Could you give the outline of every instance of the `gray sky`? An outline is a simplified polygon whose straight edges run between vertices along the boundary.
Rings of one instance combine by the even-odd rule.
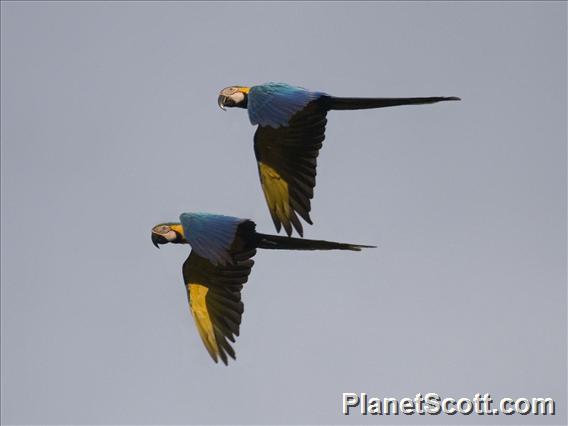
[[[566,3],[550,3],[230,3],[47,3],[2,2],[1,89],[2,313],[2,424],[153,424],[343,423],[517,424],[566,424]],[[331,112],[320,163],[312,214],[316,225],[306,229],[306,237],[378,245],[379,249],[356,253],[260,252],[244,293],[245,311],[235,362],[228,367],[213,364],[203,347],[189,313],[180,270],[189,249],[170,245],[158,251],[150,243],[150,228],[158,222],[175,220],[182,211],[210,211],[255,219],[261,232],[274,232],[260,187],[252,149],[253,129],[244,111],[221,112],[216,105],[217,91],[230,84],[254,85],[268,81],[283,81],[341,96],[462,96],[463,102],[356,112]],[[341,414],[341,392],[362,392],[381,397],[403,397],[430,392],[458,398],[488,392],[495,397],[554,397],[560,403],[557,417],[346,417]]]

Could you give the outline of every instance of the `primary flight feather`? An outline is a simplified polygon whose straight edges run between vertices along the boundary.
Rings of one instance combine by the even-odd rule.
[[[236,107],[247,109],[251,124],[258,126],[254,136],[254,148],[261,184],[272,219],[278,232],[283,226],[288,236],[295,230],[303,237],[303,227],[298,215],[308,223],[313,223],[310,217],[311,203],[314,193],[317,162],[317,158],[325,136],[326,116],[330,110],[355,110],[388,107],[402,105],[428,104],[437,102],[461,100],[457,97],[376,98],[345,98],[335,97],[322,92],[312,91],[282,83],[267,83],[251,87],[241,86],[233,86],[223,89],[219,94],[218,103],[221,108]]]

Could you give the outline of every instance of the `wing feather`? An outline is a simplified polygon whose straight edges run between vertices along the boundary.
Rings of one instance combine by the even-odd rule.
[[[231,255],[229,251],[231,246],[234,241],[238,226],[245,221],[234,217],[204,213],[182,213],[180,216],[180,221],[184,230],[185,237],[196,253],[212,262],[215,265],[219,264],[224,265],[232,261]]]
[[[248,251],[249,257],[234,261],[234,263],[226,265],[216,265],[207,259],[201,256],[194,250],[190,254],[183,266],[183,274],[187,292],[190,309],[200,336],[211,358],[216,362],[220,359],[224,364],[228,364],[228,356],[235,359],[235,353],[227,339],[231,342],[235,342],[235,337],[239,335],[241,322],[244,306],[241,300],[241,291],[247,280],[254,262],[251,258],[256,251]]]
[[[309,103],[301,111],[296,111],[289,121],[289,125],[276,128],[260,125],[255,134],[255,153],[258,164],[260,181],[271,216],[277,231],[284,227],[287,234],[291,235],[294,229],[303,237],[303,228],[298,216],[308,223],[313,224],[310,216],[311,206],[316,180],[317,158],[325,137],[326,115],[327,109],[316,100]],[[281,100],[277,98],[272,102],[277,103]]]
[[[312,101],[324,94],[320,92],[312,92],[303,88],[293,86],[283,83],[271,83],[273,82],[252,87],[248,94],[247,108],[250,120],[253,125],[276,128],[288,126],[290,119]]]

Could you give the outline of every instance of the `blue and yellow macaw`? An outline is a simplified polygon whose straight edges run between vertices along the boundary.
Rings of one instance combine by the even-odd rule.
[[[275,226],[279,233],[282,225],[289,237],[292,233],[292,227],[303,237],[303,227],[297,215],[301,216],[309,225],[313,223],[310,217],[311,203],[315,185],[317,158],[325,136],[326,116],[327,112],[333,110],[355,110],[388,107],[402,105],[428,104],[444,101],[461,100],[455,97],[379,98],[342,98],[331,96],[322,92],[315,92],[283,83],[269,83],[250,87],[233,86],[223,89],[219,94],[218,103],[221,108],[230,107],[247,108],[251,124],[258,125],[254,138],[254,148],[263,192]]]
[[[191,245],[192,250],[183,265],[182,272],[191,311],[201,338],[212,359],[217,363],[219,358],[227,365],[229,356],[235,359],[235,351],[227,340],[235,343],[235,336],[238,336],[244,307],[241,298],[241,291],[247,280],[254,262],[252,258],[256,253],[256,248],[269,249],[300,250],[347,250],[358,251],[369,246],[314,240],[302,239],[256,233],[254,221],[227,216],[204,213],[181,213],[179,223],[165,223],[157,225],[152,229],[152,241],[156,247],[168,243]]]

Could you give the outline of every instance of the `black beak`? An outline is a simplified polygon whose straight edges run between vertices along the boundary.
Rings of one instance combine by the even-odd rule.
[[[226,111],[225,104],[227,100],[227,97],[224,95],[219,95],[218,100],[218,106],[224,111]]]
[[[152,242],[159,250],[159,244],[164,244],[168,242],[166,238],[164,237],[155,233],[152,233],[151,238],[152,238]]]

